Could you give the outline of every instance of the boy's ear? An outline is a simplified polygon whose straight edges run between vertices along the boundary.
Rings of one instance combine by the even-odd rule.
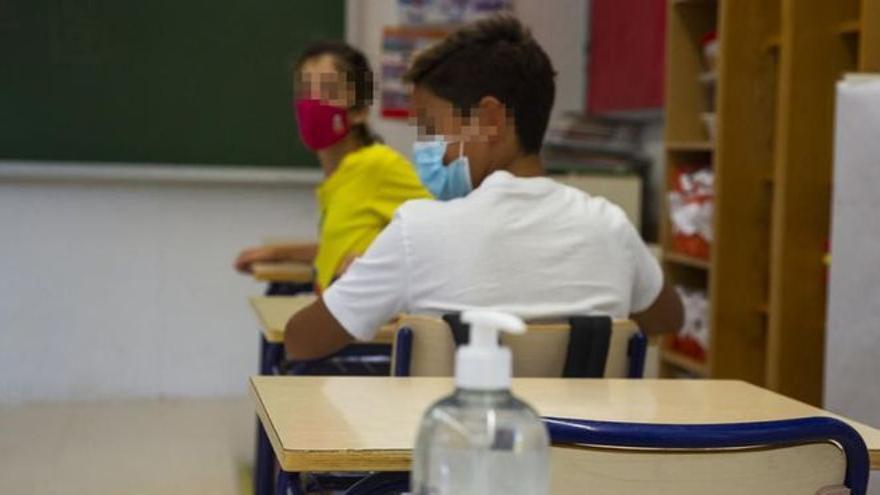
[[[504,104],[499,101],[495,96],[484,96],[479,102],[477,106],[477,115],[480,125],[481,138],[486,141],[494,141],[500,139],[507,123],[507,110]]]

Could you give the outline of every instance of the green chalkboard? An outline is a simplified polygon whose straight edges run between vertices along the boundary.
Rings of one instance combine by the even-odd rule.
[[[315,166],[317,161],[299,142],[291,109],[290,63],[307,43],[320,38],[344,38],[345,0],[0,0],[0,159],[274,166]]]

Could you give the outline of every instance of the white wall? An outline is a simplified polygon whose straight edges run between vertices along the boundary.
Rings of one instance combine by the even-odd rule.
[[[277,187],[270,185],[203,185],[144,182],[0,181],[0,402],[131,397],[240,395],[246,392],[246,378],[255,372],[258,341],[257,325],[247,307],[246,296],[261,293],[262,286],[234,273],[230,265],[238,249],[267,235],[315,238],[315,211],[311,185]]]
[[[381,70],[381,57],[382,29],[387,26],[393,26],[398,23],[397,0],[347,0],[348,21],[347,26],[347,41],[357,47],[365,53],[369,61],[378,81]],[[377,86],[375,105],[371,108],[370,117],[370,123],[374,131],[382,137],[386,144],[408,155],[416,136],[415,129],[405,121],[381,118],[381,111],[380,92]]]
[[[514,0],[514,9],[516,14],[532,31],[535,38],[548,54],[557,72],[556,84],[557,88],[556,99],[553,111],[555,115],[568,111],[583,111],[585,107],[586,77],[586,47],[588,31],[588,0],[555,0],[551,2],[539,0]]]

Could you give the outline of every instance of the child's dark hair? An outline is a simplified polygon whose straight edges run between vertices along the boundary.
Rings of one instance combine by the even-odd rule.
[[[527,29],[512,15],[498,15],[463,27],[417,56],[405,76],[406,81],[425,87],[438,96],[449,101],[465,115],[485,96],[493,96],[503,103],[513,115],[516,133],[522,149],[527,154],[538,153],[541,148],[555,97],[555,71],[549,58]]]
[[[358,110],[367,109],[373,103],[374,87],[373,73],[365,54],[344,42],[333,40],[326,40],[313,43],[306,48],[299,56],[293,66],[294,73],[298,72],[306,61],[324,55],[332,55],[338,70],[345,75],[345,79],[354,90],[355,101],[351,108]],[[373,133],[366,124],[358,124],[352,127],[352,131],[360,138],[366,146],[382,140]]]

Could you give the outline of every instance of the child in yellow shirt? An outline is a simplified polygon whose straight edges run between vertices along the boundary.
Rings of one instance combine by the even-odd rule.
[[[305,145],[317,155],[326,178],[316,191],[321,218],[318,244],[306,243],[253,247],[242,252],[235,261],[236,270],[249,272],[253,263],[267,261],[295,261],[313,264],[316,273],[315,290],[325,290],[352,258],[361,255],[390,221],[396,208],[409,199],[431,198],[409,161],[393,149],[377,142],[367,125],[368,111],[373,95],[372,74],[365,56],[347,44],[332,41],[314,44],[301,55],[294,69],[295,110],[301,137]]]

